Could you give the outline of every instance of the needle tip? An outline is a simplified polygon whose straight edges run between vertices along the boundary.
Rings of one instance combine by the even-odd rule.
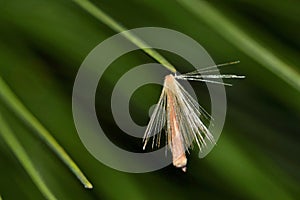
[[[88,189],[92,189],[93,187],[94,186],[90,183],[87,183],[84,187]]]

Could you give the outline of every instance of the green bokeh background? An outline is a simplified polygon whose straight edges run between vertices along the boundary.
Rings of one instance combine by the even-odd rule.
[[[246,75],[246,79],[231,81],[235,86],[227,88],[228,110],[225,127],[216,147],[203,160],[197,157],[197,150],[190,152],[188,170],[186,175],[171,165],[155,172],[140,174],[133,174],[116,171],[99,162],[89,154],[79,139],[73,122],[71,106],[72,88],[77,71],[84,58],[97,44],[116,33],[72,1],[50,0],[1,0],[0,5],[0,74],[17,96],[31,112],[51,133],[70,155],[87,176],[94,186],[92,190],[85,189],[69,170],[33,131],[0,99],[0,108],[1,114],[30,157],[36,169],[48,187],[58,199],[296,199],[300,197],[300,127],[300,88],[280,78],[283,75],[278,72],[273,73],[264,65],[243,51],[243,44],[234,44],[235,38],[229,39],[220,34],[217,23],[214,27],[208,22],[211,18],[201,19],[179,1],[137,0],[93,0],[94,4],[128,29],[151,26],[170,28],[188,35],[200,43],[209,53],[217,63],[236,60],[242,61],[239,65],[226,68],[223,72],[232,72]],[[265,0],[213,0],[208,3],[219,13],[279,59],[299,73],[300,30],[300,3],[296,0],[277,1]],[[109,138],[122,148],[140,152],[141,142],[125,135],[115,124],[110,112],[110,96],[114,85],[121,76],[134,66],[155,61],[141,51],[135,51],[116,60],[101,79],[101,84],[106,86],[97,91],[97,113],[106,113],[101,122]],[[45,198],[29,177],[10,147],[0,138],[0,194],[3,199],[41,199]],[[148,109],[158,98],[161,88],[153,85],[140,88],[132,98],[131,104],[132,116],[138,123],[143,124],[147,122]],[[166,52],[160,52],[180,71],[188,71],[190,66],[183,60]],[[196,82],[195,88],[203,98],[198,100],[209,109],[209,100],[205,86],[201,86]],[[195,8],[200,12],[204,9],[200,6]],[[185,0],[191,3],[196,0]]]

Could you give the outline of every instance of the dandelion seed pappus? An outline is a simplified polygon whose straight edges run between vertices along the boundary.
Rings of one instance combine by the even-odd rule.
[[[164,126],[166,137],[166,144],[171,151],[173,164],[176,168],[181,168],[185,173],[187,169],[187,158],[185,152],[189,152],[189,149],[194,141],[195,141],[200,151],[201,151],[203,147],[207,145],[205,139],[206,137],[210,143],[216,144],[212,134],[201,119],[202,116],[210,120],[212,119],[209,113],[204,110],[199,104],[183,87],[177,80],[198,81],[209,83],[231,86],[231,84],[221,82],[216,79],[244,78],[246,76],[242,76],[231,74],[224,74],[218,75],[212,74],[219,67],[238,63],[239,61],[234,62],[231,62],[208,67],[181,75],[172,74],[165,76],[163,88],[158,102],[151,116],[143,138],[143,149],[145,149],[150,137],[153,136],[152,141],[152,148],[160,146],[162,129]]]

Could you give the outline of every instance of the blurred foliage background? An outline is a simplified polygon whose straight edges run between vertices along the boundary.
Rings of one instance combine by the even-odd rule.
[[[140,174],[132,174],[116,171],[99,162],[89,154],[79,139],[73,122],[71,106],[72,88],[77,71],[84,58],[98,43],[117,33],[108,26],[91,15],[74,1],[46,0],[0,0],[0,75],[18,99],[38,120],[65,150],[93,184],[93,189],[85,189],[68,168],[48,146],[47,139],[41,140],[33,120],[28,120],[14,99],[1,82],[0,98],[0,112],[0,196],[4,199],[43,199],[51,197],[47,191],[54,195],[57,199],[242,199],[296,199],[300,197],[300,138],[299,134],[300,110],[299,58],[300,42],[300,2],[296,0],[277,1],[265,0],[212,0],[207,3],[201,0],[172,1],[142,0],[96,0],[92,1],[95,5],[128,29],[151,26],[170,28],[186,34],[199,42],[209,53],[217,63],[236,60],[242,61],[239,65],[230,67],[230,72],[247,75],[245,80],[233,81],[234,87],[227,88],[228,110],[225,128],[216,146],[208,156],[203,159],[197,157],[197,149],[189,155],[188,173],[184,174],[171,165],[155,172]],[[136,65],[155,61],[142,51],[135,51],[116,60],[103,76],[100,83],[106,86],[97,91],[97,111],[107,113],[104,117],[99,119],[110,139],[123,148],[129,148],[134,151],[140,151],[142,142],[126,136],[115,124],[110,111],[110,96],[114,85],[121,76]],[[134,120],[141,124],[147,124],[148,108],[159,98],[160,86],[146,86],[139,89],[133,97],[131,106]],[[188,64],[174,55],[161,52],[180,71],[189,71],[184,68]],[[199,99],[209,111],[209,100],[205,86],[198,83],[193,85],[204,99]],[[147,101],[143,98],[147,93]]]

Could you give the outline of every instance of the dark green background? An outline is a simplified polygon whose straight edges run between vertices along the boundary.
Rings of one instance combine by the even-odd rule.
[[[23,103],[52,134],[72,157],[94,185],[92,190],[84,189],[80,183],[68,169],[44,143],[37,138],[32,130],[25,124],[0,100],[0,111],[30,156],[36,168],[50,189],[58,199],[296,199],[300,197],[300,170],[299,153],[300,91],[280,78],[280,74],[271,72],[254,59],[242,52],[243,46],[239,48],[226,39],[211,26],[206,23],[176,1],[170,0],[130,0],[126,1],[116,0],[92,1],[100,8],[127,28],[154,26],[170,28],[186,34],[199,42],[209,53],[217,63],[240,60],[240,64],[224,69],[223,73],[230,72],[247,75],[245,80],[230,80],[235,86],[226,88],[228,100],[228,110],[225,128],[216,146],[210,154],[203,159],[197,159],[198,150],[193,150],[189,156],[188,172],[185,174],[171,165],[155,172],[140,174],[132,174],[120,172],[103,165],[90,155],[80,141],[73,122],[71,107],[72,86],[78,69],[84,58],[97,44],[116,33],[100,21],[94,18],[72,1],[52,0],[0,0],[0,74]],[[300,28],[300,5],[298,0],[275,1],[267,0],[212,0],[210,4],[258,43],[299,72]],[[44,198],[6,144],[0,138],[0,195],[5,199],[40,199]],[[151,58],[141,51],[136,51],[117,59],[106,72],[100,83],[106,87],[98,90],[97,105],[98,112],[110,112],[110,95],[115,83],[126,71],[139,64],[154,62]],[[134,120],[141,124],[146,124],[149,106],[157,101],[161,88],[151,85],[140,88],[132,98],[131,105]],[[108,113],[100,120],[110,139],[123,148],[140,152],[141,142],[127,136],[114,124],[112,116]],[[165,57],[181,71],[188,71],[190,66],[175,55],[162,52]],[[198,100],[208,109],[210,107],[206,89],[201,83],[195,83],[195,88],[203,98]]]

